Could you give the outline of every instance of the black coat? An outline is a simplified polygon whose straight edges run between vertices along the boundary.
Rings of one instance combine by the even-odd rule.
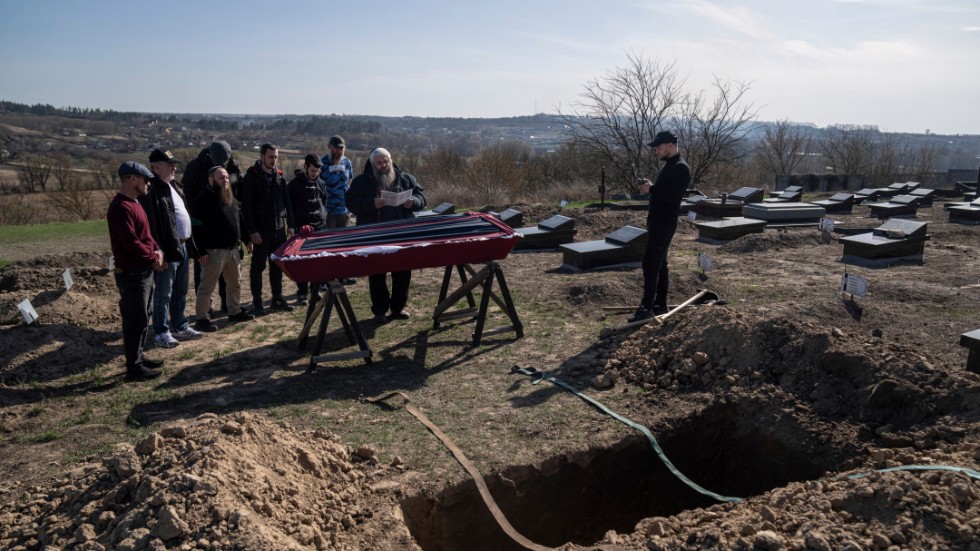
[[[269,232],[275,230],[294,227],[293,214],[291,204],[289,200],[287,184],[281,170],[276,169],[274,176],[270,179],[261,167],[261,160],[257,162],[247,170],[239,190],[239,196],[243,213],[244,227],[246,234]]]
[[[381,184],[374,178],[371,161],[368,160],[362,173],[354,178],[346,195],[346,206],[356,217],[356,225],[361,225],[399,219],[414,218],[415,212],[423,209],[426,204],[424,190],[412,175],[401,170],[392,162],[392,167],[396,172],[394,191],[412,190],[413,207],[409,208],[401,206],[383,206],[380,210],[374,206],[374,199],[381,196]]]
[[[206,249],[223,248],[228,249],[236,247],[241,240],[241,211],[238,201],[233,199],[230,205],[223,204],[220,197],[211,187],[206,187],[193,201],[190,208],[192,219],[193,236],[201,255],[207,254]]]
[[[292,228],[296,230],[305,225],[309,225],[315,228],[325,226],[327,213],[325,208],[324,183],[322,179],[318,178],[311,183],[302,170],[296,170],[295,176],[287,185],[289,197],[294,219]]]
[[[678,154],[667,159],[650,190],[650,203],[647,220],[647,228],[676,227],[681,202],[691,179],[690,168],[683,158]]]
[[[151,181],[148,194],[137,198],[146,213],[152,236],[164,254],[164,261],[169,262],[181,262],[184,258],[176,229],[175,208],[171,194],[169,190],[170,185],[155,176]],[[196,257],[196,250],[193,238],[189,238],[187,242],[189,256]],[[186,206],[188,204],[179,184],[174,182],[173,188],[184,201]]]

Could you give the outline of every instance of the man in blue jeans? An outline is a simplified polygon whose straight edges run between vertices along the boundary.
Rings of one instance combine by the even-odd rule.
[[[155,346],[162,348],[172,348],[179,345],[179,340],[199,338],[203,334],[191,328],[185,314],[189,267],[191,256],[197,256],[191,234],[191,221],[186,200],[181,188],[175,181],[177,161],[169,151],[154,149],[149,156],[150,166],[153,173],[148,194],[138,198],[146,213],[152,236],[163,252],[165,261],[163,269],[154,273],[153,309],[152,316]]]

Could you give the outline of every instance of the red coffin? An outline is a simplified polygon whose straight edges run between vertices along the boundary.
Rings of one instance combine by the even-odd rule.
[[[337,279],[450,265],[483,263],[506,258],[520,237],[514,230],[491,215],[472,213],[422,217],[351,227],[302,232],[293,236],[273,253],[271,259],[294,282],[327,281]]]

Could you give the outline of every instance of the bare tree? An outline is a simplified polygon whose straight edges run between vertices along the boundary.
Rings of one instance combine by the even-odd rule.
[[[45,157],[30,154],[25,156],[22,168],[18,174],[19,179],[24,187],[28,192],[45,191],[52,172],[51,160]]]
[[[683,89],[684,81],[677,76],[675,63],[663,65],[640,55],[629,54],[626,67],[618,67],[602,77],[594,79],[585,85],[580,100],[568,112],[562,113],[559,108],[559,116],[568,128],[571,140],[576,146],[591,156],[597,164],[606,166],[610,179],[621,187],[632,191],[636,190],[635,177],[654,174],[660,165],[651,149],[645,146],[663,126],[665,121],[679,113],[679,107],[684,99]]]
[[[776,176],[793,174],[796,170],[811,153],[812,145],[812,129],[802,125],[795,124],[787,120],[783,120],[765,127],[765,135],[755,148],[755,161],[764,172],[769,182],[774,181]]]
[[[827,138],[819,144],[828,162],[827,170],[838,174],[861,175],[873,152],[874,146],[873,134],[876,130],[869,127],[838,125],[834,125],[827,128]]]
[[[930,143],[922,146],[917,149],[910,150],[909,159],[908,172],[921,181],[927,175],[935,172],[938,164],[941,153],[939,148],[936,144]]]
[[[704,90],[690,97],[682,104],[680,122],[680,140],[684,152],[684,156],[691,168],[691,185],[696,186],[709,182],[725,167],[736,165],[748,152],[741,146],[752,127],[756,113],[752,104],[746,102],[746,95],[750,87],[747,83],[733,82],[716,78],[713,83],[714,98],[707,99]]]
[[[117,170],[112,160],[102,161],[94,159],[89,161],[88,165],[92,178],[94,184],[97,189],[113,189],[119,186]]]
[[[734,163],[747,153],[738,147],[749,131],[755,115],[752,105],[745,103],[749,85],[715,79],[713,85],[714,96],[710,99],[703,90],[694,94],[684,91],[685,81],[677,76],[676,63],[663,65],[639,55],[629,55],[627,64],[585,85],[581,100],[567,113],[559,113],[575,145],[588,153],[597,165],[605,165],[614,187],[622,187],[632,191],[636,189],[635,178],[642,175],[650,176],[658,171],[659,161],[647,145],[659,130],[674,128],[678,131],[684,155],[692,169],[692,185],[710,179],[721,165]]]
[[[58,182],[59,190],[64,191],[70,189],[78,189],[82,187],[83,179],[81,174],[73,169],[73,160],[67,155],[57,155],[52,158],[51,166],[53,175]]]
[[[90,190],[84,179],[75,173],[64,181],[64,190],[47,194],[46,199],[48,204],[57,212],[61,213],[61,220],[88,220],[102,214],[100,207],[101,203],[100,199],[105,195]]]
[[[868,179],[869,184],[875,186],[885,186],[891,183],[897,175],[905,171],[910,155],[910,150],[900,137],[894,134],[881,134],[870,149],[870,154],[865,161],[864,173]]]

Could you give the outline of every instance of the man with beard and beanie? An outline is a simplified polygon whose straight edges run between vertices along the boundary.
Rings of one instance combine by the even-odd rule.
[[[645,177],[639,187],[641,193],[650,193],[650,201],[647,219],[648,238],[642,263],[643,275],[643,295],[639,307],[629,321],[633,322],[651,318],[666,312],[669,280],[668,261],[668,250],[676,229],[681,202],[691,179],[690,167],[678,152],[677,136],[669,131],[660,131],[648,145],[653,148],[657,158],[665,163],[653,184]]]
[[[148,327],[148,311],[151,295],[153,271],[164,269],[164,254],[152,237],[149,221],[136,197],[147,195],[150,179],[155,176],[142,164],[130,161],[119,166],[120,189],[109,205],[106,215],[114,264],[114,277],[120,295],[119,306],[122,324],[126,371],[125,379],[129,381],[152,379],[159,376],[163,362],[143,358],[143,345]]]
[[[303,169],[297,169],[293,179],[287,184],[289,199],[293,212],[293,232],[297,233],[302,226],[310,226],[315,229],[327,227],[327,213],[324,203],[324,183],[320,176],[322,167],[322,163],[319,157],[313,154],[307,154],[304,160]],[[298,282],[297,287],[296,305],[307,305],[307,295],[310,291],[311,285],[307,282]],[[319,284],[314,282],[312,292],[314,301],[318,299]]]
[[[197,291],[195,307],[196,315],[195,329],[202,332],[212,332],[217,329],[208,316],[212,295],[219,277],[223,275],[227,283],[228,320],[234,322],[248,321],[255,318],[252,314],[242,309],[240,303],[240,271],[241,257],[237,251],[241,241],[241,213],[238,201],[234,198],[228,173],[224,168],[217,166],[211,169],[208,185],[192,203],[191,212],[194,220],[193,235],[200,252],[199,261],[202,267],[200,285]]]
[[[153,306],[152,320],[155,346],[163,348],[172,348],[179,344],[179,339],[199,338],[201,334],[190,327],[185,313],[190,257],[197,255],[191,235],[191,222],[186,200],[180,186],[174,180],[177,161],[169,150],[154,149],[149,156],[150,166],[154,176],[151,180],[148,194],[138,198],[146,213],[152,236],[164,253],[165,267],[154,274]]]
[[[253,314],[265,315],[262,298],[262,274],[268,265],[270,290],[272,295],[271,309],[290,311],[294,308],[285,301],[282,288],[282,271],[270,259],[270,255],[285,242],[294,226],[293,215],[286,181],[278,165],[278,147],[267,143],[260,147],[260,159],[247,170],[239,191],[243,214],[244,226],[248,239],[253,246],[249,277],[253,302]]]
[[[238,187],[243,177],[241,168],[233,156],[231,146],[225,141],[215,141],[201,151],[196,158],[186,164],[181,182],[188,203],[192,202],[200,192],[207,187],[209,170],[217,166],[225,168],[229,175],[231,186],[234,196],[238,197]],[[225,281],[222,276],[219,280],[219,294],[221,301],[221,311],[227,311],[225,296]],[[201,267],[200,262],[194,261],[194,288],[196,293],[199,286]]]
[[[363,172],[355,177],[346,196],[347,207],[355,215],[357,226],[385,221],[414,218],[416,212],[423,209],[426,204],[423,189],[412,175],[399,169],[393,162],[390,154],[385,148],[377,148],[371,152]],[[404,309],[407,303],[411,276],[411,271],[391,273],[392,285],[389,293],[386,272],[369,276],[369,285],[374,321],[378,323],[394,319],[408,319],[409,313]],[[385,205],[381,191],[399,192],[411,189],[412,197],[402,204],[394,206]],[[385,314],[390,308],[390,315],[385,319]]]

